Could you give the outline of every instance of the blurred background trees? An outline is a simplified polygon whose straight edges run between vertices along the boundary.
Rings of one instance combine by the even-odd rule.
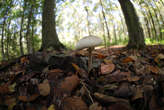
[[[88,27],[91,34],[99,36],[104,40],[104,46],[115,45],[121,44],[122,45],[127,45],[129,40],[128,35],[128,29],[126,25],[125,18],[120,6],[119,1],[115,0],[56,0],[56,9],[54,5],[54,21],[56,25],[55,28],[57,33],[57,37],[61,43],[68,47],[73,49],[75,44],[78,40],[84,36],[88,35]],[[0,60],[6,60],[11,59],[18,56],[30,53],[37,51],[41,48],[42,40],[42,18],[43,6],[44,0],[1,0],[0,3],[0,49]],[[164,43],[164,0],[129,0],[133,5],[135,10],[145,37],[145,43],[148,44],[160,43]],[[85,11],[87,6],[87,12]]]

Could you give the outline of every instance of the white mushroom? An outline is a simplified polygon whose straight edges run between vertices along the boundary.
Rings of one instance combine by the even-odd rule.
[[[102,43],[102,39],[96,36],[90,35],[88,36],[87,36],[79,40],[76,45],[76,50],[80,50],[86,48],[88,49],[89,56],[88,63],[88,72],[90,72],[90,71],[92,67],[91,68],[92,64],[92,52],[94,49],[94,47],[98,46]]]

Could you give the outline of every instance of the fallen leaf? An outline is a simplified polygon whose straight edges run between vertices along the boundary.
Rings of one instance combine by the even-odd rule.
[[[112,60],[104,59],[105,64],[113,64]]]
[[[109,106],[107,110],[133,110],[129,104],[127,103],[118,102],[115,104],[113,104]]]
[[[159,55],[155,57],[154,61],[159,64],[159,61],[162,59],[164,59],[164,54],[159,54]]]
[[[131,76],[126,78],[129,80],[127,81],[131,82],[135,82],[139,80],[141,78],[137,76]]]
[[[142,87],[136,87],[135,93],[134,94],[132,98],[132,101],[142,98],[143,98],[143,92],[141,88]]]
[[[156,99],[158,98],[154,95],[153,94],[149,102],[149,107],[150,109],[148,110],[157,110],[159,107],[160,109],[160,107],[157,102]]]
[[[61,82],[60,87],[60,88],[63,92],[70,93],[77,87],[78,84],[79,86],[80,82],[80,81],[77,75],[73,75],[68,77],[67,76],[64,80],[64,81]]]
[[[98,105],[98,103],[93,103],[93,104],[89,106],[89,110],[102,110],[102,106]]]
[[[15,97],[7,96],[9,97],[5,97],[5,103],[8,107],[8,110],[13,110],[13,108],[16,104],[16,98]]]
[[[104,59],[106,56],[100,53],[97,53],[96,57],[99,59]]]
[[[79,76],[83,78],[87,78],[88,77],[88,73],[84,70],[82,69],[77,65],[73,63],[72,62],[72,66],[75,68],[76,72],[76,76],[78,73]]]
[[[100,93],[95,92],[97,93],[94,93],[95,98],[96,98],[104,102],[104,103],[107,102],[105,103],[116,102],[122,102],[129,103],[129,101],[125,99],[121,98],[117,98],[112,96],[105,95]]]
[[[76,72],[80,72],[80,67],[76,64],[72,63],[72,66],[75,68]]]
[[[64,73],[63,72],[61,69],[55,69],[48,71],[47,76],[48,74],[48,80],[54,80],[58,79],[58,78],[63,76]]]
[[[62,73],[64,71],[60,69],[53,69],[48,72],[57,73]]]
[[[33,101],[40,95],[38,94],[34,94],[30,96],[18,96],[18,98],[20,101],[27,102]]]
[[[117,90],[115,90],[114,94],[115,96],[125,98],[130,97],[134,94],[133,93],[130,87],[129,83],[125,82],[124,82],[122,83],[121,83]]]
[[[27,57],[22,57],[20,60],[21,64],[26,64],[24,63],[29,64],[29,61]]]
[[[77,96],[73,97],[68,97],[64,99],[63,104],[63,110],[89,110],[85,102],[79,97],[75,97]]]
[[[46,79],[42,82],[44,83],[39,84],[38,87],[39,91],[42,96],[46,96],[49,95],[50,91],[50,87],[49,83],[47,79]]]
[[[137,60],[137,57],[135,56],[129,56],[125,58],[122,60],[122,63],[127,63],[132,62]]]
[[[52,104],[48,107],[48,110],[55,110],[55,106],[56,105]]]
[[[157,74],[159,73],[159,68],[154,66],[148,65],[147,67],[150,72]]]
[[[26,110],[36,110],[34,107],[30,106],[31,107],[27,107]]]
[[[8,86],[10,92],[14,92],[15,90],[16,83],[11,84],[13,85]]]
[[[8,91],[10,91],[7,83],[0,86],[0,94],[6,94],[10,92]]]
[[[103,64],[102,62],[101,67],[101,74],[103,75],[111,73],[115,68],[115,65],[113,64]]]

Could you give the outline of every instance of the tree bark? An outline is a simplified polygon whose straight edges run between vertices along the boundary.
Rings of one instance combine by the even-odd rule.
[[[129,39],[127,47],[130,48],[135,48],[140,49],[144,47],[145,46],[144,35],[142,27],[140,26],[139,19],[136,12],[134,7],[130,0],[118,0],[121,6],[122,12],[123,12],[126,23],[128,30],[129,35]]]
[[[24,1],[23,12],[22,13],[21,22],[20,26],[21,24],[20,28],[20,32],[19,33],[20,37],[19,38],[19,42],[20,52],[21,56],[24,55],[23,45],[22,38],[23,40],[23,36],[22,33],[24,29],[23,30],[24,18],[24,14],[26,7],[27,4],[25,0]]]
[[[55,15],[54,8],[56,5],[56,0],[44,0],[43,10],[42,17],[42,43],[41,50],[48,49],[48,48],[52,48],[56,50],[58,50],[65,49],[64,45],[59,41],[58,36],[56,30]]]
[[[29,11],[28,19],[28,23],[26,28],[27,30],[26,34],[27,48],[28,54],[32,54],[33,53],[32,44],[32,38],[30,34],[31,30],[30,32],[30,27],[33,14],[33,10],[34,6],[32,4]]]
[[[2,27],[2,31],[1,35],[2,33],[1,42],[1,48],[2,56],[2,60],[5,60],[5,56],[4,43],[4,34],[6,22],[6,18],[4,18]]]
[[[107,34],[109,42],[110,43],[111,38],[108,25],[106,18],[106,15],[105,14],[103,5],[102,0],[100,0],[101,10],[105,24],[107,32]]]

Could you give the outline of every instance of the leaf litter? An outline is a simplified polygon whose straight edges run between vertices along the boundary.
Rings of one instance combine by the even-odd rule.
[[[125,48],[120,47],[118,48],[112,47],[108,49],[102,48],[94,50],[93,55],[93,67],[89,73],[87,73],[87,65],[88,59],[86,50],[76,51],[73,52],[68,55],[66,52],[37,52],[32,55],[26,55],[18,58],[11,61],[4,61],[0,63],[0,110],[163,110],[164,108],[164,46],[148,46],[144,49],[140,50],[128,50]]]

